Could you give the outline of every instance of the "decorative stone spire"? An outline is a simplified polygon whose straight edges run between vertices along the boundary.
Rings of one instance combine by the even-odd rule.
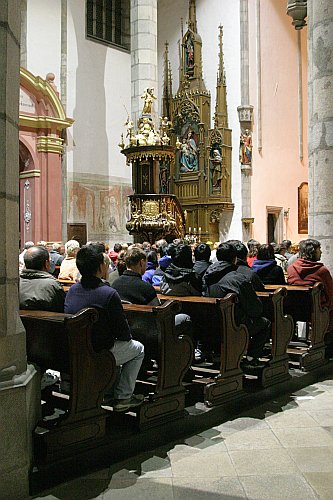
[[[217,74],[216,99],[215,112],[214,116],[215,128],[228,128],[227,104],[226,93],[227,95],[225,73],[223,53],[223,27],[219,25],[219,66]]]
[[[164,66],[163,76],[164,78],[163,90],[162,105],[162,112],[163,116],[170,117],[170,105],[172,97],[172,78],[171,67],[169,59],[168,48],[168,42],[165,42]]]
[[[181,20],[181,34],[180,67],[180,83],[178,92],[189,91],[191,92],[195,90],[201,93],[207,93],[203,79],[202,64],[202,40],[197,30],[196,9],[196,5],[195,0],[189,0],[189,18],[187,23],[188,28],[185,34],[183,34],[183,23]]]
[[[195,0],[190,0],[189,3],[189,11],[188,30],[189,28],[192,32],[197,33],[197,28],[196,9],[196,4]]]

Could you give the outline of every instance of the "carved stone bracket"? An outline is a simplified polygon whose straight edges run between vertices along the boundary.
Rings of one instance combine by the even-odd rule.
[[[253,125],[253,111],[254,107],[251,105],[243,105],[237,107],[238,115],[241,128],[241,131],[248,129],[252,131]]]
[[[254,218],[242,218],[242,223],[246,225],[249,225],[254,223]]]
[[[307,0],[288,0],[287,11],[287,15],[293,18],[292,24],[296,30],[302,29],[306,24],[305,18],[307,17]]]

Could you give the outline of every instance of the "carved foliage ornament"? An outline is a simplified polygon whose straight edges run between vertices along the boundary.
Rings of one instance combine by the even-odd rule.
[[[194,103],[194,102],[187,98],[184,99],[183,98],[175,111],[175,124],[181,127],[188,122],[200,123],[200,114],[199,109]]]

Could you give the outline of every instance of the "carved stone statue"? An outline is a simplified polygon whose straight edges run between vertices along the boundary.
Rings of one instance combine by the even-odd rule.
[[[251,164],[252,160],[252,137],[251,132],[247,129],[241,134],[240,139],[240,163],[243,164]]]
[[[146,114],[150,115],[152,111],[152,107],[154,99],[157,99],[153,92],[154,92],[154,89],[152,88],[147,88],[144,93],[141,97],[141,99],[144,99],[144,102],[142,114]]]
[[[211,168],[211,174],[212,190],[215,191],[220,191],[222,178],[222,157],[219,150],[218,149],[214,149],[210,158]]]

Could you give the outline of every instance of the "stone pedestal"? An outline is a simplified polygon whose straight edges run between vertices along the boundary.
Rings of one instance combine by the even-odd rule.
[[[38,380],[35,369],[26,363],[25,333],[18,315],[18,266],[19,236],[18,225],[19,179],[18,132],[19,76],[20,0],[0,0],[0,152],[0,176],[1,180],[0,193],[0,232],[2,239],[2,250],[0,254],[0,475],[1,481],[0,498],[15,500],[28,497],[28,474],[31,464],[32,449],[31,442],[32,430],[36,421],[36,410],[39,406],[38,401]]]

